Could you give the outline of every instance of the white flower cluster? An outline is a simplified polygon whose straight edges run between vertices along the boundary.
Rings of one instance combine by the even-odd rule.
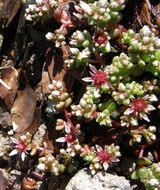
[[[62,30],[58,29],[53,33],[49,32],[46,34],[46,38],[47,40],[55,43],[55,47],[57,47],[57,48],[61,46],[66,44],[65,40],[65,36]]]
[[[129,49],[129,50],[133,51],[131,50],[147,51],[152,51],[150,52],[160,49],[160,41],[159,37],[155,36],[155,35],[148,26],[144,26],[140,31],[139,33],[135,34],[135,35],[132,41],[131,40],[131,45]]]
[[[28,7],[26,9],[26,15],[25,13],[26,20],[34,22],[38,20],[42,17],[46,15],[49,15],[51,11],[57,7],[57,1],[55,0],[35,0],[35,4],[28,4]]]

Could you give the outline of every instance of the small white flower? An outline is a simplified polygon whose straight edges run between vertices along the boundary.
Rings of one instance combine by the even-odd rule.
[[[140,34],[143,36],[150,36],[152,33],[148,26],[144,25],[146,26],[142,26],[144,27],[140,30]]]
[[[58,89],[63,88],[63,85],[61,81],[57,81],[59,82],[56,82],[56,86]]]
[[[136,119],[132,117],[130,120],[130,123],[134,126],[138,126],[138,123],[137,119]]]
[[[70,52],[74,55],[78,55],[80,53],[78,48],[70,48]]]
[[[80,5],[84,12],[85,12],[90,15],[91,15],[93,11],[90,6],[86,3],[82,1],[80,1]]]
[[[45,36],[47,40],[52,41],[54,39],[55,35],[53,33],[49,32],[45,35]]]
[[[45,6],[42,6],[42,12],[47,12],[48,10],[49,9]]]
[[[51,92],[51,95],[55,98],[60,96],[60,92],[57,90],[55,90]]]
[[[159,187],[159,181],[155,178],[153,178],[149,180],[149,184],[153,187]]]
[[[148,128],[150,132],[156,132],[156,127],[154,126],[149,126],[149,128]]]
[[[150,96],[147,95],[142,98],[136,98],[132,99],[132,101],[129,107],[124,113],[124,115],[128,115],[127,116],[131,114],[135,115],[137,118],[137,116],[141,119],[143,119],[147,121],[148,122],[150,121],[147,115],[149,112],[155,110],[155,107],[150,104],[150,101],[157,101],[156,97],[154,95],[150,95]]]
[[[136,139],[137,140],[135,141],[140,143],[142,139],[142,136],[141,135],[137,135]]]
[[[39,164],[38,164],[36,168],[39,173],[39,171],[43,172],[47,169],[46,168],[45,164],[41,163]]]
[[[150,100],[148,101],[158,101],[157,97],[153,94],[151,94],[148,99]]]
[[[125,85],[123,83],[119,83],[118,90],[121,91],[125,91],[126,89]]]
[[[81,99],[79,104],[83,107],[86,107],[87,106],[87,102],[83,99]]]
[[[156,48],[160,48],[160,39],[158,38],[156,39],[155,40],[155,44]]]
[[[159,67],[160,65],[160,61],[156,60],[152,62],[152,65],[155,67]]]
[[[12,137],[10,137],[10,138],[15,145],[15,149],[10,152],[9,155],[9,156],[13,156],[17,154],[20,154],[22,161],[26,160],[25,159],[26,153],[27,155],[27,150],[31,150],[30,149],[23,140],[18,140]]]
[[[43,0],[36,0],[36,4],[39,5],[41,5],[43,2]]]
[[[150,43],[150,38],[148,36],[144,36],[146,37],[143,37],[143,44],[145,44],[145,45]]]
[[[28,8],[30,12],[34,12],[36,8],[36,5],[34,4],[29,4]]]

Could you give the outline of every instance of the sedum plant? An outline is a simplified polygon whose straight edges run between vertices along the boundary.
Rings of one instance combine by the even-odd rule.
[[[136,171],[132,173],[132,179],[141,179],[141,180],[144,184],[146,189],[149,190],[158,190],[160,185],[160,176],[159,172],[160,164],[158,161],[158,163],[154,163],[147,167],[140,168],[136,170]]]
[[[120,21],[121,18],[121,14],[119,12],[124,9],[125,5],[125,0],[117,0],[109,1],[97,0],[99,1],[95,1],[92,3],[87,3],[83,1],[80,1],[79,5],[80,7],[84,13],[83,17],[86,18],[89,25],[104,26],[109,23],[112,22],[116,22]]]
[[[28,2],[28,7],[26,9],[26,20],[34,22],[38,21],[40,19],[45,19],[43,18],[47,17],[51,16],[52,12],[52,10],[54,10],[57,6],[57,1],[55,0],[35,0],[35,3],[32,3]]]
[[[50,18],[54,24],[55,20],[58,24],[47,31],[44,35],[54,50],[63,51],[64,46],[68,50],[67,55],[63,61],[63,65],[68,73],[79,70],[80,75],[76,76],[85,89],[83,94],[76,99],[76,92],[68,92],[62,81],[53,80],[48,87],[50,91],[46,99],[46,113],[57,119],[54,128],[58,132],[58,137],[53,140],[55,144],[55,150],[50,151],[45,143],[39,144],[32,140],[31,134],[22,135],[18,141],[11,138],[15,146],[9,155],[19,154],[23,161],[26,157],[38,155],[36,171],[40,173],[50,172],[56,175],[66,172],[72,174],[83,166],[87,166],[90,170],[92,175],[101,170],[115,169],[115,163],[123,162],[123,157],[126,158],[124,149],[130,150],[132,156],[131,161],[135,167],[128,170],[130,179],[140,179],[148,190],[158,190],[160,185],[159,167],[159,153],[157,149],[156,142],[159,146],[159,125],[156,120],[159,115],[159,108],[158,104],[160,96],[160,86],[159,82],[160,68],[160,40],[159,36],[151,27],[144,25],[138,32],[119,24],[122,17],[122,10],[124,10],[127,2],[123,0],[100,0],[76,1],[72,2],[73,13],[69,12],[70,4],[65,1],[63,9],[55,0],[48,0],[40,1],[36,0],[35,3],[28,3],[26,10],[26,22],[33,22],[36,26],[36,20],[46,25],[45,20]],[[158,115],[155,120],[154,115]]]

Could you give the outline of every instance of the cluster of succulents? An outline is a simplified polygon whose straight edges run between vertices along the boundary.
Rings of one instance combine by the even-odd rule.
[[[147,167],[143,167],[138,169],[132,173],[132,178],[135,179],[141,179],[141,180],[145,185],[146,189],[151,190],[158,190],[160,185],[160,173],[159,175],[160,169],[160,163],[158,162],[159,163],[154,163]]]
[[[43,155],[46,152],[50,152],[47,148],[47,144],[45,142],[41,143],[38,143],[36,139],[34,139],[34,137],[31,133],[27,132],[27,133],[21,136],[20,137],[18,140],[12,137],[10,137],[11,139],[11,144],[13,148],[13,149],[10,153],[9,155],[12,156],[17,155],[21,157],[22,161],[24,161],[28,154],[29,155],[34,156],[38,153],[39,155]]]
[[[96,92],[94,88],[92,87],[88,87],[86,92],[81,99],[78,105],[73,105],[71,106],[72,110],[72,114],[77,116],[78,118],[82,117],[86,117],[84,118],[92,120],[94,118],[95,118],[96,107],[97,107],[95,103],[100,101],[97,99],[99,98],[99,94],[94,93]]]
[[[154,150],[152,146],[156,141],[160,131],[159,130],[156,122],[153,122],[152,114],[158,111],[158,101],[160,93],[159,81],[160,67],[160,38],[149,26],[145,25],[137,33],[131,29],[126,29],[122,26],[118,24],[122,17],[121,12],[125,7],[125,0],[99,0],[95,1],[76,1],[74,4],[74,11],[72,15],[66,12],[66,10],[61,10],[61,19],[58,19],[60,25],[54,31],[46,33],[46,39],[53,42],[52,47],[61,49],[64,45],[68,47],[69,54],[64,61],[64,64],[68,70],[80,69],[84,69],[86,73],[85,77],[80,78],[82,85],[86,86],[85,92],[79,99],[74,102],[74,100],[64,87],[62,82],[53,80],[49,88],[50,92],[48,95],[46,112],[54,114],[58,117],[55,129],[60,132],[59,138],[54,141],[61,147],[53,153],[44,146],[35,144],[28,132],[25,136],[21,136],[19,141],[12,140],[16,145],[11,155],[19,153],[24,161],[24,155],[31,153],[33,156],[33,148],[39,151],[39,162],[37,165],[37,171],[42,172],[50,171],[56,175],[66,171],[70,173],[74,172],[79,166],[78,159],[90,168],[92,174],[99,170],[107,170],[111,163],[119,162],[120,156],[125,156],[121,152],[121,147],[118,143],[123,136],[127,136],[127,146],[134,150],[137,149],[135,154],[136,164],[136,169],[132,174],[132,179],[140,179],[145,185],[148,190],[156,189],[160,186],[159,165],[152,152],[150,157],[149,152]],[[26,20],[34,22],[48,14],[55,19],[56,0],[51,0],[37,1],[33,4],[29,4],[26,10]],[[81,127],[81,123],[86,125],[95,122],[95,126],[106,130],[106,135],[109,140],[104,143],[91,142],[87,143],[84,139],[85,133],[85,129]],[[79,25],[77,26],[71,22],[75,18]],[[111,55],[113,59],[106,59]],[[113,132],[116,135],[109,135]],[[118,43],[117,48],[114,43]],[[120,51],[118,47],[122,47]]]
[[[79,5],[83,12],[84,13],[82,17],[86,18],[89,25],[104,26],[109,23],[112,22],[112,23],[119,22],[121,18],[121,14],[119,12],[124,9],[125,5],[125,0],[117,0],[107,1],[99,0],[92,3],[87,3],[81,0]]]
[[[51,92],[51,93],[48,97],[48,106],[46,110],[49,113],[54,113],[59,112],[65,109],[72,103],[72,99],[71,98],[67,92],[65,92],[62,82],[58,81],[57,83],[54,79],[52,82],[53,83],[49,85],[49,89]]]
[[[56,47],[59,47],[66,44],[65,41],[65,37],[63,31],[59,29],[58,29],[54,31],[56,32],[55,33],[49,32],[46,34],[46,39],[49,41],[54,42]]]
[[[18,154],[21,158],[23,162],[28,155],[34,157],[38,152],[39,158],[38,163],[36,167],[36,172],[42,172],[40,173],[50,172],[56,175],[58,175],[66,170],[68,173],[72,173],[77,164],[74,158],[78,156],[83,158],[84,162],[89,165],[92,174],[95,174],[97,171],[102,169],[107,170],[110,164],[119,161],[118,157],[121,155],[119,150],[119,146],[115,146],[114,144],[104,146],[104,150],[101,146],[97,145],[89,147],[87,144],[79,144],[82,137],[80,129],[80,125],[78,123],[75,127],[70,119],[70,114],[66,112],[66,116],[67,122],[61,119],[57,119],[56,130],[61,131],[65,133],[64,137],[61,137],[55,140],[58,143],[62,143],[66,145],[66,148],[59,149],[59,154],[55,154],[53,150],[48,149],[47,145],[44,141],[42,145],[39,145],[28,131],[25,135],[20,136],[19,141],[11,137],[12,142],[15,144],[13,149],[9,155],[12,156]]]
[[[93,174],[97,173],[95,172],[102,169],[107,170],[109,166],[112,162],[117,162],[119,161],[118,157],[121,155],[119,150],[119,146],[115,146],[114,144],[104,146],[104,150],[100,145],[95,145],[90,147],[86,144],[81,144],[82,138],[83,140],[83,135],[81,131],[80,130],[80,125],[78,124],[74,127],[73,124],[69,117],[67,116],[68,123],[62,120],[57,120],[57,129],[60,130],[60,129],[64,131],[65,132],[65,136],[57,139],[56,142],[65,143],[66,143],[66,149],[60,149],[60,153],[64,160],[63,163],[64,167],[66,167],[65,163],[69,164],[68,166],[70,170],[70,164],[74,165],[77,161],[73,158],[78,156],[78,155],[83,158],[84,161],[88,164],[92,174]],[[68,162],[64,161],[67,160]]]
[[[132,59],[132,62],[137,63],[143,72],[144,69],[145,70],[152,73],[154,76],[158,76],[159,74],[159,64],[160,56],[159,58],[160,52],[159,50],[160,46],[160,40],[158,36],[152,31],[151,30],[148,26],[144,26],[140,31],[140,32],[136,34],[134,31],[130,30],[129,30],[125,33],[123,33],[122,43],[123,41],[123,43],[128,45],[128,51],[129,55]]]
[[[53,15],[52,10],[55,9],[57,6],[57,1],[55,0],[35,0],[35,2],[33,3],[28,2],[28,7],[26,9],[26,20],[30,21],[35,22],[41,19],[42,17],[44,20],[44,17],[50,17],[50,13],[52,17],[52,13]]]
[[[155,139],[156,141],[156,134],[155,136],[156,128],[155,126],[149,126],[146,130],[145,126],[140,126],[140,127],[133,129],[131,129],[130,134],[132,137],[130,141],[130,144],[133,145],[135,143],[141,143],[143,138],[145,138],[146,142],[148,143],[146,144],[152,144],[152,141],[153,143]]]

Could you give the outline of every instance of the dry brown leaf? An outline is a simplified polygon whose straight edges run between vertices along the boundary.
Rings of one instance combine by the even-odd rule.
[[[56,135],[56,131],[46,131],[46,133],[44,137],[44,142],[48,143],[47,144],[47,148],[50,150],[54,150],[56,153],[56,146],[55,148],[53,144],[53,140],[54,140]]]
[[[22,91],[18,91],[18,95],[11,109],[11,113],[13,129],[15,132],[20,133],[24,131],[28,128],[29,128],[33,120],[34,115],[36,107],[36,95],[33,89],[27,85],[25,89]]]
[[[36,182],[33,178],[25,177],[24,176],[22,183],[22,189],[25,190],[34,190],[36,187]]]
[[[41,122],[41,108],[39,107],[38,106],[35,110],[34,116],[31,124],[26,130],[21,132],[22,133],[16,133],[14,134],[14,138],[19,139],[19,138],[21,135],[25,135],[27,131],[28,132],[31,133],[33,136],[35,134],[39,127]]]
[[[46,60],[48,67],[48,72],[50,80],[53,81],[51,80],[61,81],[64,86],[69,92],[75,81],[75,77],[72,76],[70,72],[66,72],[67,68],[66,70],[64,62],[68,57],[69,55],[68,51],[68,47],[67,46],[63,46],[61,47],[62,53],[62,55],[58,54],[54,55],[53,54],[51,50],[47,52],[47,62]]]
[[[151,20],[151,6],[148,0],[144,0],[146,1],[142,3],[141,6],[140,14],[141,20],[143,24],[147,24],[152,25]]]
[[[31,133],[32,135],[35,134],[35,133],[40,125],[41,121],[41,107],[37,107],[34,114],[34,118],[33,118],[32,122],[27,131]]]
[[[16,0],[4,0],[6,1],[1,1],[3,2],[3,6],[1,7],[0,14],[0,20],[5,20],[6,22],[6,26],[7,28],[12,21],[15,16],[20,8],[20,1]]]
[[[43,94],[47,94],[51,92],[50,91],[48,87],[51,83],[48,73],[49,72],[44,71],[43,70],[41,83]]]
[[[48,67],[48,71],[50,79],[52,80],[61,81],[63,82],[63,78],[66,73],[66,70],[64,70],[63,65],[63,61],[60,55],[56,55],[56,56],[53,55],[51,59],[49,58],[50,59],[50,63]]]
[[[6,190],[7,188],[7,183],[8,173],[4,172],[6,171],[1,169],[0,172],[0,190]]]
[[[0,11],[3,5],[3,1],[1,0],[0,1]]]
[[[155,10],[156,14],[160,15],[160,3],[159,3],[155,6]]]
[[[17,92],[18,86],[18,74],[17,70],[12,67],[8,67],[10,68],[4,68],[1,70],[0,81],[0,97],[4,100],[5,104],[9,107],[7,108],[11,108],[11,107],[13,103]]]
[[[156,24],[159,29],[160,29],[160,3],[158,3],[155,7],[155,11],[157,19],[156,17]]]

